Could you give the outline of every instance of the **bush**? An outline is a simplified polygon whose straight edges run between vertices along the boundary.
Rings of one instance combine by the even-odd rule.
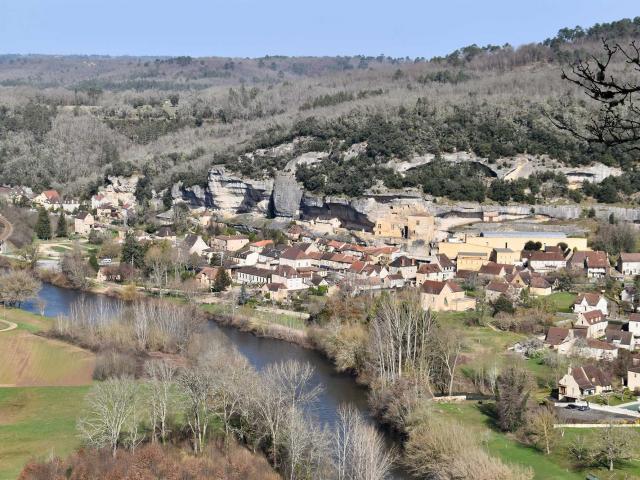
[[[139,372],[137,359],[134,355],[126,353],[122,353],[112,350],[101,352],[97,355],[93,375],[93,379],[102,381],[109,378],[126,376],[135,377]]]

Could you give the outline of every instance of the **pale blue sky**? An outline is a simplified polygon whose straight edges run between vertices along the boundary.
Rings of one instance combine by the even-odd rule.
[[[640,2],[636,0],[469,0],[398,0],[390,1],[368,0],[173,0],[0,0],[0,53],[229,56],[248,57],[270,55],[350,55],[355,54],[424,57],[445,54],[459,47],[474,43],[481,45],[510,43],[516,45],[552,37],[561,26],[589,26],[595,23],[640,15]]]

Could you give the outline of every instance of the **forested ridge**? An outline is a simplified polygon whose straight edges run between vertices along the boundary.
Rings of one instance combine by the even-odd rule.
[[[111,173],[126,174],[137,170],[146,176],[140,197],[147,197],[181,179],[186,185],[206,182],[206,173],[211,164],[224,164],[228,169],[251,178],[270,177],[298,155],[307,152],[326,152],[321,161],[298,167],[297,178],[311,192],[330,194],[359,195],[373,188],[415,188],[429,194],[464,200],[537,201],[542,183],[550,185],[555,194],[578,200],[584,194],[609,203],[637,193],[636,151],[618,147],[605,148],[587,143],[556,127],[550,119],[556,111],[579,123],[595,108],[575,86],[563,80],[561,72],[573,62],[602,52],[602,40],[628,45],[640,32],[640,17],[587,27],[564,28],[554,37],[538,43],[519,46],[466,46],[440,58],[344,57],[267,57],[255,59],[133,57],[0,55],[0,177],[3,183],[61,190],[64,194],[87,196]],[[500,167],[518,154],[542,156],[569,166],[588,165],[596,162],[625,169],[631,175],[610,179],[601,186],[588,185],[581,193],[568,192],[564,178],[542,174],[507,184],[470,165],[454,168],[436,159],[450,152],[470,152]],[[405,160],[422,155],[435,155],[436,161],[400,175],[389,166],[390,160]],[[622,60],[616,66],[622,76],[632,73]],[[260,155],[251,154],[257,149],[274,149]],[[273,148],[294,141],[291,149]],[[363,144],[354,153],[353,144]]]

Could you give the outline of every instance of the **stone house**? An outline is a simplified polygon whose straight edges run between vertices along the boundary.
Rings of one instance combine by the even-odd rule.
[[[312,266],[312,258],[306,253],[299,249],[295,247],[290,247],[283,251],[280,255],[279,259],[280,265],[286,265],[291,267],[295,269],[299,268],[310,267]]]
[[[448,280],[445,275],[438,263],[433,263],[424,263],[419,266],[416,272],[416,285],[419,286],[423,284],[425,280],[440,281]]]
[[[611,379],[602,370],[595,366],[589,365],[590,366],[577,367],[573,368],[569,367],[567,373],[558,381],[558,400],[581,401],[585,396],[595,395],[612,390],[611,383]]]
[[[488,254],[481,252],[474,252],[462,251],[457,254],[456,260],[456,266],[457,270],[479,271],[482,266],[488,261]]]
[[[578,313],[578,318],[575,325],[579,327],[583,327],[587,329],[587,338],[599,338],[605,335],[605,333],[608,323],[604,315],[601,311],[597,309]]]
[[[450,279],[454,278],[456,271],[456,266],[448,256],[444,254],[439,254],[435,256],[435,258],[443,273],[442,281],[450,280]]]
[[[529,291],[530,295],[535,296],[546,296],[552,294],[552,284],[543,277],[541,276],[532,276],[529,281]]]
[[[586,272],[587,278],[602,278],[607,275],[609,268],[609,262],[607,253],[603,251],[576,251],[573,254],[567,265],[570,269],[582,271]]]
[[[636,392],[640,391],[640,366],[633,366],[628,369],[627,374],[627,378],[626,385],[631,391]]]
[[[277,302],[284,302],[288,297],[288,290],[285,284],[272,282],[264,284],[261,288],[261,292],[263,296]]]
[[[221,251],[234,252],[239,250],[249,243],[248,237],[241,235],[221,235],[213,237],[210,241],[210,247],[217,251]]]
[[[507,272],[505,265],[490,261],[485,264],[481,266],[478,272],[481,277],[488,278],[492,279],[501,278],[505,276]]]
[[[622,252],[624,253],[620,253],[616,267],[619,272],[626,276],[633,276],[640,275],[640,253],[626,253]]]
[[[634,337],[639,338],[640,336],[640,314],[638,313],[633,313],[629,315],[628,327],[628,331],[634,335]]]
[[[408,279],[415,279],[416,277],[418,266],[418,262],[413,258],[409,258],[405,256],[400,256],[395,259],[389,264],[389,270],[391,274],[400,274],[403,278]]]
[[[582,313],[595,310],[600,310],[605,316],[608,315],[608,304],[606,298],[602,295],[598,293],[582,293],[584,294],[579,294],[574,302],[573,309],[573,313]]]
[[[501,264],[513,265],[520,264],[520,251],[515,251],[509,248],[501,248],[497,247],[499,248],[494,248],[490,256],[490,260],[496,263]]]
[[[533,270],[540,272],[544,272],[555,271],[566,267],[566,260],[561,252],[555,251],[536,251],[531,253],[528,260],[528,266]]]
[[[220,270],[220,268],[216,267],[203,267],[197,274],[195,277],[196,280],[203,289],[210,290],[213,286]]]
[[[287,290],[300,290],[308,288],[308,286],[304,281],[303,276],[299,274],[297,270],[288,265],[279,265],[272,273],[272,282],[277,283],[284,284]]]
[[[628,331],[624,331],[619,329],[607,329],[605,333],[606,341],[616,347],[631,351],[635,350],[635,339],[632,333]]]
[[[95,224],[95,220],[92,214],[88,212],[80,212],[75,216],[74,221],[74,230],[76,234],[81,235],[89,235]]]
[[[195,254],[202,256],[210,250],[207,244],[200,235],[188,234],[183,240],[182,244],[185,249],[190,255]]]
[[[55,190],[45,190],[35,197],[34,196],[33,202],[43,207],[48,210],[54,210],[60,207],[62,199],[59,193]]]
[[[495,280],[491,280],[485,288],[485,297],[487,301],[494,302],[502,295],[509,297],[513,295],[513,289],[510,284],[503,280],[499,279]]]
[[[421,287],[421,301],[423,309],[435,311],[463,311],[475,309],[475,299],[467,297],[463,289],[458,285],[451,281],[440,282],[426,280]]]
[[[236,270],[235,273],[236,281],[240,283],[256,285],[263,285],[272,281],[273,270],[269,270],[250,266],[248,267],[242,267]]]

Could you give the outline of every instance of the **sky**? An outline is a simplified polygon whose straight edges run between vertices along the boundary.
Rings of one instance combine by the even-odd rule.
[[[266,55],[312,56],[335,55],[388,55],[394,57],[429,57],[446,54],[460,47],[474,43],[481,45],[510,43],[515,46],[551,37],[562,27],[584,26],[640,15],[640,1],[631,0],[303,0],[0,0],[0,53],[136,55],[260,57]]]

